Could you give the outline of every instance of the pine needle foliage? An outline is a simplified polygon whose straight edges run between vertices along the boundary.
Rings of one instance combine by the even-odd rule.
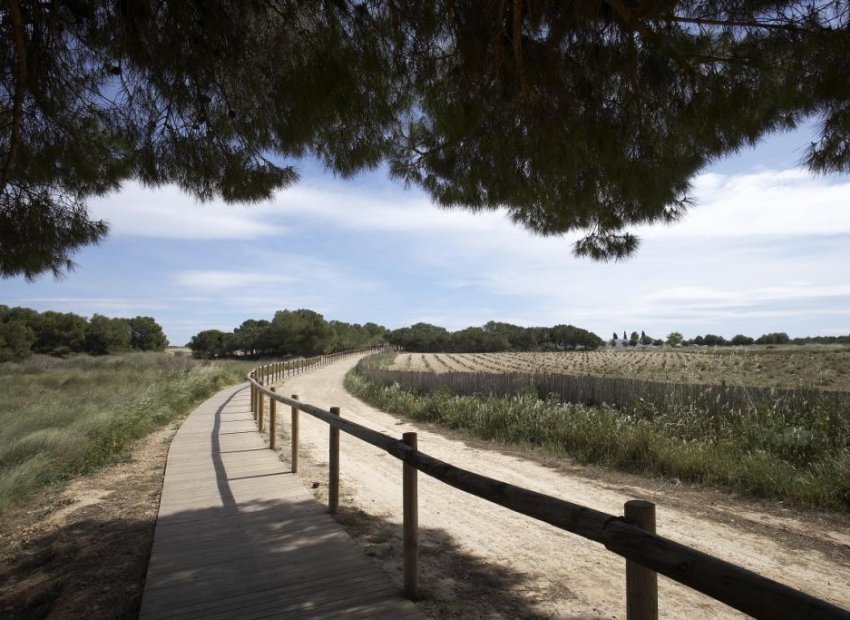
[[[637,250],[634,226],[675,221],[690,207],[690,179],[713,160],[815,116],[821,131],[805,156],[813,172],[850,171],[850,86],[843,71],[850,59],[849,1],[680,0],[551,2],[544,0],[336,0],[157,0],[45,2],[41,0],[7,0],[0,9],[0,275],[34,277],[43,272],[65,273],[74,251],[107,235],[106,224],[88,219],[85,199],[117,189],[124,180],[137,179],[152,187],[172,182],[203,201],[258,202],[296,181],[295,161],[310,154],[342,176],[386,163],[393,177],[426,189],[441,206],[478,211],[505,208],[516,223],[544,236],[583,231],[574,252],[600,260],[624,258]]]

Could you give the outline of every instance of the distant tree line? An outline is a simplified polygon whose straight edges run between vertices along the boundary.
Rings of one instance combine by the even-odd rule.
[[[133,351],[162,351],[169,344],[161,327],[152,317],[118,318],[94,314],[91,319],[72,313],[48,311],[39,313],[31,308],[0,306],[0,362],[21,360],[35,353],[63,356],[74,353],[86,353],[94,355],[101,355]]]
[[[710,334],[699,336],[685,342],[693,345],[720,346],[765,345],[777,345],[792,344],[796,345],[813,344],[850,344],[850,335],[842,336],[827,336],[790,338],[786,332],[771,332],[756,338],[738,334],[728,341],[721,336]]]
[[[680,332],[671,332],[665,340],[649,337],[642,331],[639,336],[635,331],[627,338],[625,331],[621,341],[615,331],[609,343],[613,346],[629,346],[634,347],[638,345],[669,346],[733,346],[794,344],[798,345],[811,344],[850,344],[850,335],[842,336],[826,336],[790,338],[786,332],[775,332],[764,334],[757,338],[739,334],[728,340],[722,336],[711,334],[700,335],[686,340]]]
[[[276,312],[272,320],[247,320],[231,332],[212,329],[203,331],[194,336],[188,345],[196,356],[208,358],[234,356],[256,357],[298,355],[308,356],[389,343],[409,351],[426,352],[469,352],[594,349],[603,344],[602,339],[589,331],[570,325],[526,328],[510,324],[491,321],[482,327],[471,327],[453,332],[439,326],[423,323],[390,331],[376,323],[352,324],[340,321],[325,321],[322,315],[310,310],[303,309],[294,311],[284,310]]]
[[[248,319],[230,333],[215,329],[205,330],[193,336],[188,345],[196,357],[210,358],[231,357],[261,357],[310,356],[382,344],[387,331],[385,327],[370,322],[363,325],[347,323],[342,321],[326,321],[321,314],[307,309],[277,311],[271,321]]]
[[[426,323],[418,323],[412,326],[389,331],[385,339],[391,344],[399,346],[408,351],[425,352],[472,352],[517,351],[549,351],[583,349],[595,349],[603,344],[603,340],[592,332],[570,325],[556,325],[552,327],[523,327],[507,323],[491,321],[480,327],[470,327],[454,332],[450,332],[444,328]]]

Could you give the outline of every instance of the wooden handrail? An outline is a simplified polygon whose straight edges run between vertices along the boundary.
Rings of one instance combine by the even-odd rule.
[[[629,523],[624,518],[530,490],[460,468],[431,456],[398,440],[320,408],[279,394],[254,379],[256,368],[247,376],[253,390],[323,421],[333,428],[344,432],[383,450],[420,471],[457,489],[604,545],[606,549],[700,592],[756,618],[784,617],[850,620],[850,612],[827,602],[731,563],[663,537]],[[347,356],[364,351],[342,353]]]

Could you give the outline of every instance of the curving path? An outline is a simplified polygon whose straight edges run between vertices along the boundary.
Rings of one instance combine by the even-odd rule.
[[[362,617],[411,618],[420,617],[413,604],[400,598],[399,590],[347,535],[263,441],[249,411],[247,384],[225,389],[199,406],[186,420],[171,443],[142,603],[141,618],[301,618]]]
[[[482,442],[461,440],[449,433],[425,425],[408,423],[365,404],[344,391],[341,379],[358,358],[350,358],[300,376],[288,378],[279,390],[322,408],[340,406],[344,417],[399,438],[404,431],[418,431],[419,449],[463,468],[618,515],[627,499],[641,498],[657,502],[659,533],[850,609],[850,527],[846,518],[821,516],[753,502],[672,482],[646,479],[553,461],[545,465]],[[425,611],[438,616],[598,618],[624,617],[624,561],[598,545],[466,494],[419,475],[420,580]],[[341,507],[378,523],[359,541],[384,562],[385,569],[400,583],[401,464],[384,452],[343,433],[341,437]],[[711,618],[740,616],[738,612],[685,587],[659,577],[659,604],[661,617]],[[312,470],[303,471],[308,480],[324,482],[328,430],[326,424],[302,413],[301,430],[302,452],[313,457]]]

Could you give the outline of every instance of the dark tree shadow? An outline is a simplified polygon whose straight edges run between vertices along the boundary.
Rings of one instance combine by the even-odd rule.
[[[27,541],[19,553],[0,567],[0,619],[75,618],[131,618],[138,615],[154,526],[153,519],[110,519],[85,519]]]
[[[238,618],[242,611],[279,613],[288,617],[329,617],[344,612],[347,617],[372,617],[368,609],[346,609],[351,596],[366,594],[366,602],[401,597],[400,576],[381,572],[400,563],[402,550],[399,524],[344,508],[338,517],[366,547],[353,546],[342,552],[336,547],[340,537],[347,538],[336,523],[331,524],[323,506],[312,500],[282,509],[278,502],[241,505],[238,517],[221,509],[182,512],[160,520],[157,544],[166,552],[157,554],[145,585],[149,545],[140,544],[140,538],[152,535],[150,522],[119,519],[88,519],[29,542],[28,548],[40,550],[37,554],[24,552],[0,576],[0,618],[131,618],[139,616],[143,586],[170,606],[176,617],[203,616],[213,611]],[[416,606],[431,617],[487,617],[544,618],[521,593],[526,577],[521,573],[464,552],[459,542],[443,529],[420,529],[420,595]],[[234,559],[238,547],[250,544],[256,550],[249,559]],[[147,617],[166,617],[161,608],[150,608]],[[127,560],[113,562],[118,548]],[[378,564],[378,580],[367,576]]]

